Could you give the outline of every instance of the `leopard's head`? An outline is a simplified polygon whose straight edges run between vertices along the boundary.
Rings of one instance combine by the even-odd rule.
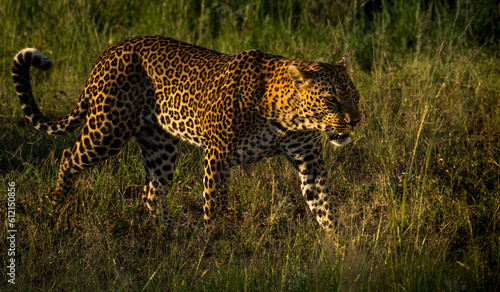
[[[306,127],[321,130],[326,132],[332,144],[339,146],[347,144],[352,141],[348,134],[353,130],[356,130],[361,120],[361,115],[358,108],[359,98],[359,94],[347,71],[348,63],[347,59],[343,58],[340,62],[334,65],[333,64],[315,63],[300,67],[292,65],[288,68],[288,72],[298,93],[300,112],[305,121]]]

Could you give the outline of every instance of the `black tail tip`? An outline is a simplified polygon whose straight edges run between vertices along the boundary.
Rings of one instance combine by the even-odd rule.
[[[50,69],[52,64],[49,58],[42,53],[36,49],[32,48],[25,48],[18,53],[15,58],[15,62],[17,62],[23,66],[33,66],[41,70],[45,70]]]
[[[52,64],[50,60],[42,54],[44,58],[38,55],[33,55],[32,58],[32,66],[33,66],[41,70],[47,70],[51,68]],[[40,51],[39,53],[41,54]]]

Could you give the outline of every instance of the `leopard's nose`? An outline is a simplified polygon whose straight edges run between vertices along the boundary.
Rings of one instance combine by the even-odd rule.
[[[359,119],[352,119],[352,120],[347,118],[346,121],[347,124],[351,126],[353,130],[356,130],[361,120],[361,119],[357,118]]]
[[[352,130],[356,130],[356,129],[359,124],[361,120],[361,115],[358,109],[353,105],[351,108],[348,108],[346,113],[344,113],[344,120],[347,124],[351,126]]]
[[[360,120],[360,119],[356,120],[352,120],[347,122],[347,124],[351,125],[353,128],[359,124]]]

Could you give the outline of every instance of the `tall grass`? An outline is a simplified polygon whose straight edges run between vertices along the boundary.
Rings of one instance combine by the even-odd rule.
[[[15,287],[6,283],[6,274],[2,272],[2,290],[246,290],[319,290],[492,290],[500,285],[500,142],[500,57],[498,53],[500,11],[493,1],[248,1],[205,1],[201,0],[161,1],[5,1],[0,6],[0,102],[0,174],[4,182],[16,182],[18,237],[16,247],[18,266]],[[57,118],[70,112],[96,59],[106,47],[118,41],[141,34],[161,34],[228,53],[254,48],[270,53],[332,63],[347,55],[352,60],[351,72],[362,96],[363,123],[352,144],[336,149],[325,140],[325,158],[334,195],[339,196],[342,232],[326,237],[308,212],[300,195],[300,184],[293,167],[280,157],[265,160],[248,169],[232,169],[230,223],[239,231],[234,237],[220,239],[208,247],[200,237],[176,238],[163,233],[138,200],[144,179],[138,147],[132,142],[116,157],[80,175],[60,214],[38,200],[55,185],[59,159],[63,150],[73,145],[77,134],[54,138],[36,132],[24,119],[9,75],[12,58],[22,47],[36,47],[52,59],[55,67],[48,72],[31,72],[36,101],[47,116]],[[168,193],[170,207],[178,218],[200,224],[203,151],[182,142],[173,187]],[[6,267],[6,240],[0,239],[2,266]],[[7,201],[1,197],[2,213]]]

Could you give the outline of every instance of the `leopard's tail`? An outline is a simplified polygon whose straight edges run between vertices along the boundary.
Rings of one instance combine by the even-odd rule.
[[[84,122],[88,108],[88,102],[83,92],[80,100],[70,113],[60,120],[50,120],[41,113],[35,101],[32,91],[29,72],[31,66],[41,70],[48,70],[51,66],[51,62],[46,56],[36,49],[31,48],[27,48],[20,51],[14,58],[12,66],[12,74],[16,90],[21,106],[26,118],[33,124],[35,128],[43,132],[53,135],[63,135],[77,128]]]

